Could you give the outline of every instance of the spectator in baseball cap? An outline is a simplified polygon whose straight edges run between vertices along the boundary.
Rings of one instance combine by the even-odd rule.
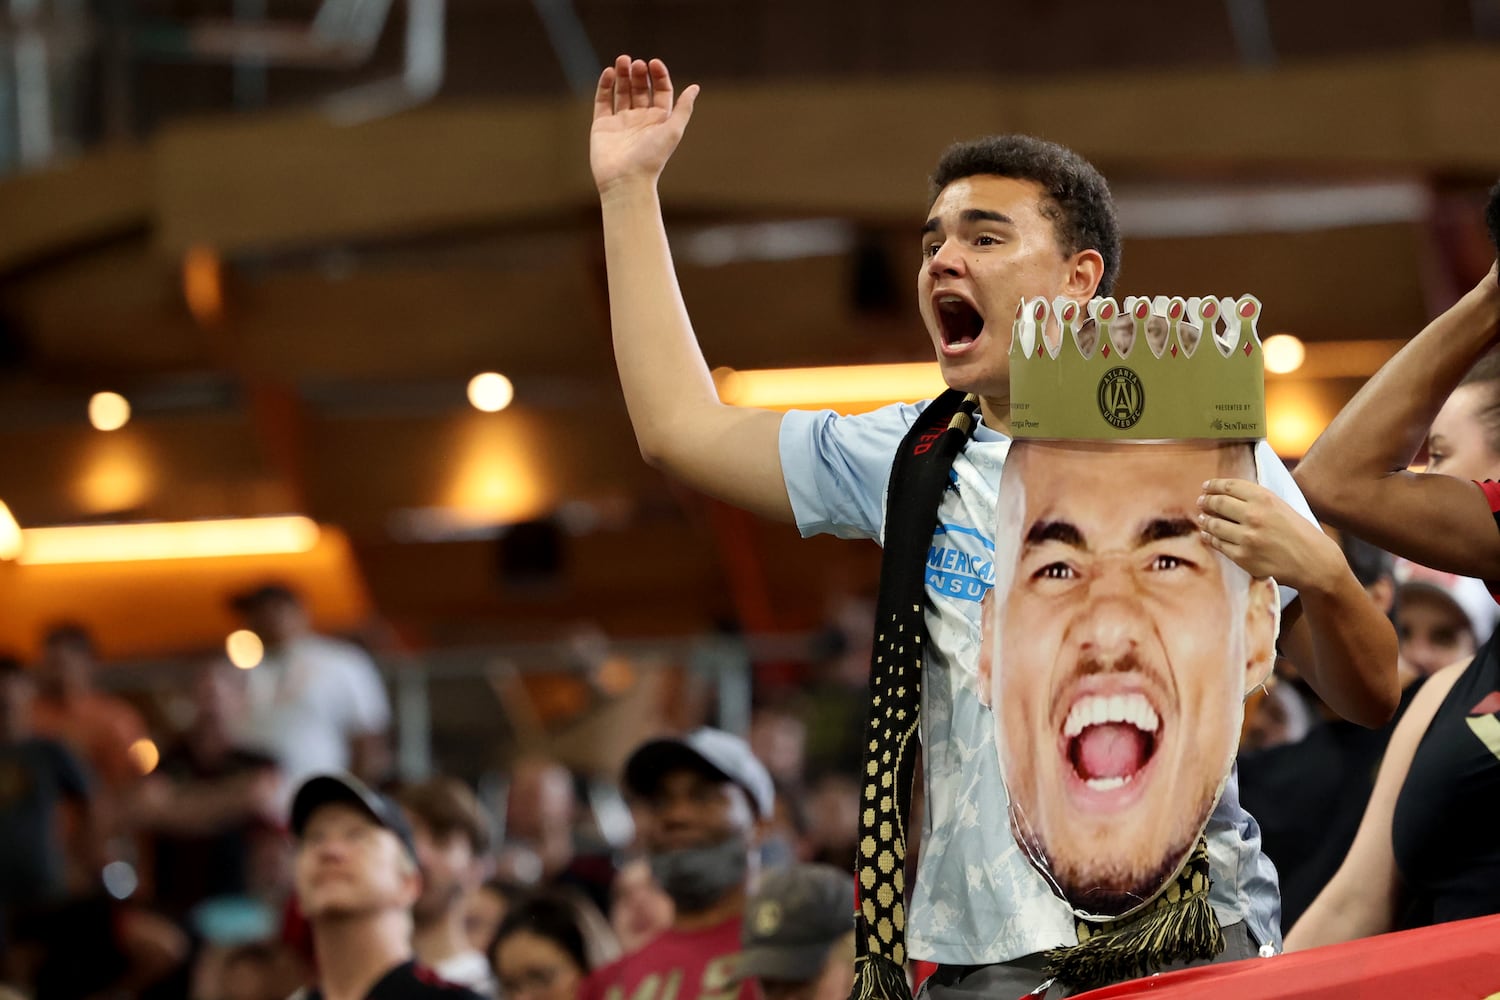
[[[849,872],[824,864],[797,864],[768,873],[747,906],[742,929],[742,953],[738,976],[758,980],[763,1000],[847,1000],[854,982],[854,882]]]
[[[410,998],[445,998],[449,1000],[477,1000],[477,993],[446,983],[413,962],[413,906],[421,894],[422,882],[411,828],[397,805],[348,774],[330,774],[312,777],[297,790],[291,809],[291,827],[297,841],[294,876],[298,903],[312,931],[319,983],[306,994],[307,999],[364,997],[370,1000],[406,1000]]]
[[[595,972],[585,984],[582,997],[635,996],[642,983],[651,978],[680,982],[679,1000],[713,995],[755,1000],[754,984],[746,979],[732,995],[744,908],[757,878],[757,850],[762,828],[774,811],[774,789],[770,775],[743,739],[717,729],[701,728],[683,736],[650,741],[637,749],[626,763],[623,783],[635,806],[641,840],[654,877],[675,904],[673,923],[645,948]]]
[[[1395,566],[1396,597],[1394,617],[1398,635],[1402,671],[1422,677],[1430,676],[1449,664],[1468,659],[1489,638],[1495,626],[1497,605],[1484,584],[1477,580],[1425,568],[1405,560],[1398,560]]]

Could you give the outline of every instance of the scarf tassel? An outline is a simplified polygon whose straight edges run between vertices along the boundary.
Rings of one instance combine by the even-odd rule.
[[[1209,901],[1207,891],[1192,894],[1179,905],[1160,907],[1112,932],[1103,930],[1076,945],[1055,949],[1047,954],[1046,973],[1077,991],[1150,975],[1173,963],[1212,959],[1224,951],[1225,941],[1221,927]]]
[[[903,968],[885,957],[872,954],[861,958],[857,963],[855,980],[849,1000],[912,1000],[912,994]]]

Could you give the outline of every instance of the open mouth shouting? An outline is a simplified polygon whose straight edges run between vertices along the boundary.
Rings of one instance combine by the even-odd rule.
[[[985,319],[975,304],[966,296],[956,292],[947,291],[934,294],[932,300],[933,311],[941,336],[941,350],[943,355],[951,357],[963,354],[972,349],[984,332]]]
[[[1084,797],[1092,810],[1120,810],[1135,801],[1160,745],[1162,729],[1159,713],[1145,693],[1136,689],[1111,692],[1080,692],[1070,708],[1059,734],[1071,793]]]

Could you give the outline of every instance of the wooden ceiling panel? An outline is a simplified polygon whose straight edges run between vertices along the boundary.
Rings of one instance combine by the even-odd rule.
[[[720,267],[680,267],[679,279],[694,327],[709,365],[741,368],[774,367],[862,362],[892,353],[915,352],[918,359],[927,357],[922,341],[914,336],[920,329],[912,292],[897,290],[910,314],[911,324],[893,324],[885,317],[862,317],[855,309],[854,266],[851,256],[842,255],[783,261],[740,262]]]
[[[544,408],[516,406],[497,414],[481,414],[460,405],[447,415],[314,419],[309,430],[307,476],[314,515],[337,520],[361,537],[388,537],[393,511],[448,507],[475,519],[506,522],[541,516],[569,499],[628,500],[641,491],[659,488],[656,475],[643,463],[619,397],[602,396]]]
[[[231,413],[200,413],[185,417],[137,419],[121,430],[103,434],[88,427],[80,411],[78,424],[0,431],[0,494],[24,527],[74,522],[125,515],[148,519],[181,519],[285,513],[295,507],[290,495],[262,462],[246,420]]]
[[[520,270],[477,266],[356,269],[348,276],[332,276],[322,268],[280,272],[245,283],[231,306],[236,331],[252,369],[291,380],[330,378],[361,379],[464,376],[484,370],[567,373],[583,370],[604,373],[612,368],[602,290],[594,273],[577,256],[563,255]]]
[[[1403,339],[1414,334],[1427,320],[1422,285],[1422,237],[1418,226],[1398,224],[1293,233],[1264,233],[1190,239],[1135,239],[1127,242],[1119,285],[1120,293],[1258,295],[1265,307],[1262,333],[1291,332],[1309,340],[1358,339]]]
[[[15,318],[42,365],[89,371],[145,372],[203,367],[212,363],[211,342],[194,324],[182,299],[180,272],[175,264],[152,252],[143,238],[113,245],[7,282],[0,298]]]

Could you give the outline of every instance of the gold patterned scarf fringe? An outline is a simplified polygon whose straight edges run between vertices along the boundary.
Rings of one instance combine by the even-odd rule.
[[[1045,973],[1076,992],[1149,975],[1175,963],[1212,959],[1226,948],[1223,932],[1209,902],[1210,876],[1206,841],[1200,836],[1197,847],[1172,884],[1143,912],[1119,921],[1077,921],[1079,944],[1049,951]]]

